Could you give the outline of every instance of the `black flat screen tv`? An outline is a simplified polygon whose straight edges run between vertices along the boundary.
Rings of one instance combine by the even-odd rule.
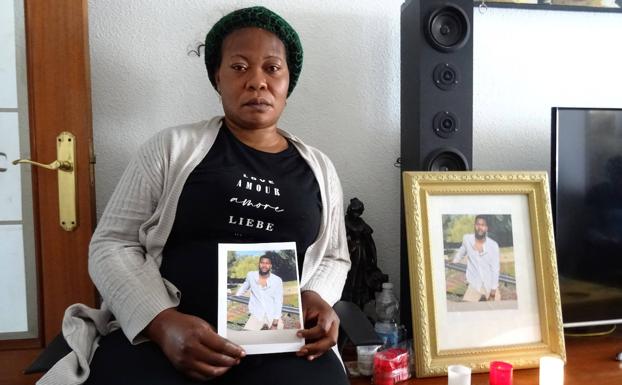
[[[622,109],[586,108],[571,108],[553,107],[552,112],[552,149],[551,178],[554,222],[564,326],[568,328],[622,323]]]

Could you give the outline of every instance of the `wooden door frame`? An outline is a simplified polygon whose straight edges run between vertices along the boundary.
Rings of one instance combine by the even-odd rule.
[[[87,0],[24,0],[26,39],[29,116],[31,155],[33,160],[48,163],[56,159],[56,136],[63,131],[69,131],[76,136],[77,149],[76,160],[78,211],[78,228],[70,233],[65,231],[59,226],[57,172],[32,168],[33,203],[38,290],[39,338],[15,341],[0,341],[0,383],[21,384],[33,383],[39,376],[25,376],[20,373],[60,331],[63,314],[66,307],[79,301],[93,307],[96,303],[96,292],[88,274],[88,246],[95,223],[95,198],[93,167],[94,160],[93,149]]]

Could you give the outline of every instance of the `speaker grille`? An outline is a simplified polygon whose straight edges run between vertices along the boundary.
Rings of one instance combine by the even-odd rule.
[[[470,32],[470,24],[467,16],[462,9],[449,5],[438,9],[431,14],[427,25],[426,34],[432,46],[436,49],[445,52],[450,52],[458,49],[462,47],[468,39]]]

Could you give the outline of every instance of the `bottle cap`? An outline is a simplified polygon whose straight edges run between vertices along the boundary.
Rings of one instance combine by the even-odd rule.
[[[393,289],[393,284],[389,282],[384,282],[386,283],[382,283],[382,288],[385,289]]]

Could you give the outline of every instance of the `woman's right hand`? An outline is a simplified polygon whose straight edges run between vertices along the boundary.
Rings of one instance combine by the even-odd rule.
[[[221,376],[233,366],[238,364],[245,355],[244,351],[241,347],[218,335],[210,325],[201,318],[179,312],[174,307],[163,311],[156,316],[145,329],[146,336],[158,344],[173,366],[190,377],[203,381],[214,377]]]

